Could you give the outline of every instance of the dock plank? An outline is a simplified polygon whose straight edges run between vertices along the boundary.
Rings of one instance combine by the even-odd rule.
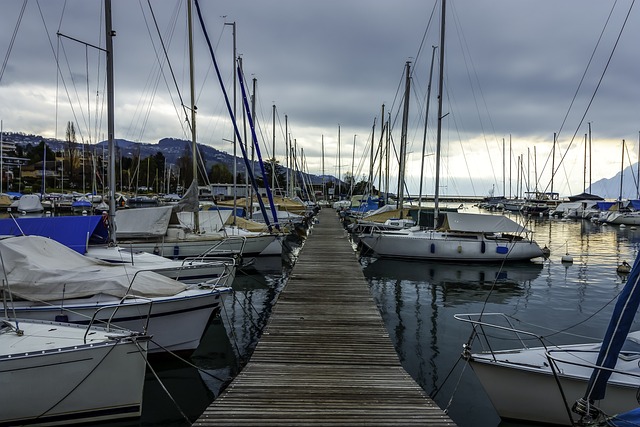
[[[319,213],[320,222],[314,226],[278,299],[268,323],[246,367],[196,421],[194,426],[297,426],[301,425],[318,426],[367,425],[392,426],[456,426],[453,422],[427,395],[402,367],[368,287],[357,258],[337,217],[330,208]]]

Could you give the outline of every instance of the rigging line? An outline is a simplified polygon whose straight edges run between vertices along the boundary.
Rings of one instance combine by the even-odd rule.
[[[77,115],[75,109],[71,100],[71,96],[65,80],[61,70],[59,62],[59,58],[49,36],[48,37],[49,44],[53,54],[56,63],[56,67],[63,84],[67,98],[70,103],[70,107],[76,123],[79,123]],[[43,24],[45,28],[45,32],[47,35],[49,34],[46,23],[43,16],[42,11],[39,7],[39,3],[37,2]],[[84,140],[81,130],[79,131],[82,140]],[[64,46],[63,49],[64,52]]]
[[[27,0],[24,0],[19,16],[10,41],[8,49],[3,62],[2,67],[0,70],[0,81],[1,83],[11,52],[18,32],[24,13],[27,4]]]
[[[167,80],[164,70],[163,61],[158,54],[158,49],[151,34],[152,33],[149,24],[147,16],[141,2],[140,6],[150,39],[156,59],[158,67],[157,75],[155,78],[155,84],[152,84],[154,72],[152,70],[145,85],[143,93],[150,92],[145,113],[141,113],[139,119],[137,113],[131,120],[130,128],[134,127],[134,120],[141,120],[140,128],[136,140],[142,140],[152,109],[153,104],[159,85],[160,75],[163,78],[165,85],[168,89],[168,94],[174,106],[175,113],[184,135],[188,135],[184,127],[181,115],[175,105],[174,95],[170,89],[170,85]],[[160,30],[152,8],[149,6],[155,26],[156,31],[160,40],[164,48],[164,39],[160,34]],[[172,16],[175,18],[171,21],[170,31],[168,36],[171,40],[176,24],[178,14],[177,9]],[[138,102],[137,110],[141,108],[142,99]],[[176,79],[174,75],[174,82],[177,87]],[[167,57],[165,47],[165,60]],[[185,116],[189,115],[185,110]],[[167,58],[167,63],[171,66]]]
[[[167,49],[161,34],[156,17],[151,4],[150,0],[147,0],[148,5],[150,10],[155,28],[161,44],[162,50],[170,72],[172,80],[178,96],[185,115],[188,126],[188,130],[191,131],[191,124],[188,118],[189,114],[188,109],[185,103],[178,85],[176,77],[168,55]],[[160,67],[163,77],[165,76],[163,71],[164,67]],[[157,58],[157,51],[155,48],[154,50]],[[165,84],[166,82],[166,76],[165,78]]]
[[[71,85],[75,96],[75,102],[77,102],[80,115],[80,117],[85,128],[90,142],[91,140],[90,123],[88,123],[84,109],[82,107],[81,97],[79,94],[78,87],[74,79],[74,74],[71,69],[70,63],[65,48],[64,43],[61,43],[62,51],[67,67],[71,81]],[[68,101],[76,122],[76,123],[81,124],[76,113],[76,109],[73,105],[74,101],[72,98],[65,81],[64,76],[60,73],[67,96]],[[57,65],[60,58],[56,58]]]
[[[554,176],[563,164],[564,160],[568,153],[574,141],[579,130],[582,125],[589,110],[593,102],[610,64],[617,47],[627,23],[632,9],[635,3],[635,0],[632,1],[622,26],[619,32],[604,69],[603,70],[586,108],[572,137],[564,153],[560,159],[559,163],[555,170],[552,171],[552,176]],[[596,46],[592,55],[595,55],[595,51],[601,40],[610,18],[617,3],[617,0],[616,0],[599,38]],[[574,97],[575,98],[584,78],[584,74],[579,86]],[[566,115],[565,118],[560,129],[561,131],[566,119]],[[556,133],[560,136],[560,131]],[[550,182],[545,189],[550,186]],[[570,107],[573,105],[573,99]],[[548,162],[548,157],[545,166]],[[590,58],[589,65],[591,62]]]
[[[466,72],[474,102],[476,110],[478,121],[487,152],[489,152],[489,149],[483,122],[478,104],[478,99],[471,75],[470,69],[475,70],[472,59],[469,53],[469,49],[461,29],[463,28],[460,23],[454,7],[452,7],[452,13],[454,17],[454,21],[457,25],[455,26],[457,33],[461,51],[465,66]],[[494,182],[497,183],[496,171],[498,168],[494,168],[492,156],[489,156],[488,159],[493,176]],[[477,74],[474,70],[475,79],[477,82]],[[449,90],[446,91],[449,95]]]
[[[182,409],[166,387],[149,361],[148,362],[148,357],[145,357],[146,365],[160,385],[162,389],[166,394],[168,398],[172,401],[176,408],[187,423],[191,425],[191,422]]]
[[[428,32],[431,27],[432,22],[435,15],[436,9],[438,2],[434,2],[434,5],[431,11],[431,13],[427,22],[427,25],[424,31],[423,36],[417,51],[415,59],[415,60],[416,65],[418,61],[427,37]],[[414,67],[412,71],[412,75],[415,72],[415,68],[418,68]]]

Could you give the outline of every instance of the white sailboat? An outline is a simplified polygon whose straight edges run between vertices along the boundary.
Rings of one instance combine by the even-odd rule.
[[[149,337],[130,332],[52,322],[0,318],[0,385],[0,401],[2,405],[0,412],[0,425],[65,425],[137,417],[141,415],[144,383],[146,368],[146,350]]]
[[[72,323],[87,324],[93,318],[101,322],[108,322],[128,330],[147,332],[153,336],[153,342],[150,346],[150,352],[173,351],[192,351],[197,348],[210,317],[221,309],[223,296],[231,292],[231,288],[204,283],[188,285],[153,272],[131,266],[104,262],[84,256],[53,240],[38,236],[20,236],[0,239],[0,249],[3,259],[2,272],[18,299],[13,304],[17,317],[51,321],[59,318]]]
[[[112,263],[123,264],[136,267],[142,270],[148,270],[185,283],[212,282],[219,286],[231,286],[234,280],[237,266],[235,258],[209,257],[186,258],[181,260],[173,260],[161,256],[120,246],[88,246],[86,256]]]
[[[607,416],[629,411],[638,407],[638,387],[640,383],[640,331],[629,332],[640,301],[640,256],[636,262],[619,297],[603,341],[584,344],[564,345],[553,345],[546,342],[537,334],[514,328],[507,316],[497,313],[455,315],[456,319],[471,323],[478,339],[471,344],[477,343],[488,349],[481,352],[472,350],[470,344],[465,344],[463,356],[468,362],[477,376],[499,415],[503,418],[561,425],[583,425],[601,420]],[[502,337],[510,344],[515,340],[521,344],[520,348],[504,350],[499,341]],[[525,343],[532,340],[541,344],[536,347],[528,347]]]
[[[440,65],[438,107],[438,126],[437,130],[434,223],[433,229],[423,229],[418,226],[403,230],[383,230],[372,228],[371,231],[358,237],[362,244],[381,257],[450,261],[495,262],[529,260],[543,255],[542,250],[536,242],[522,234],[529,232],[524,227],[505,217],[479,214],[445,213],[443,224],[439,224],[439,180],[443,90],[444,44],[446,8],[446,0],[442,0],[442,10],[440,44]],[[406,135],[406,118],[408,110],[409,83],[409,64],[407,63],[407,78],[405,94],[405,103],[402,135]],[[401,170],[399,190],[400,206],[402,206],[403,169],[404,159],[402,153],[400,157]]]
[[[423,229],[416,227],[399,230],[373,230],[368,234],[358,236],[363,245],[382,257],[424,260],[486,262],[517,261],[529,260],[543,255],[542,250],[536,242],[523,236],[528,230],[505,216],[446,212],[443,226],[436,229]]]
[[[272,243],[276,240],[277,236],[269,233],[257,233],[249,235],[237,236],[230,235],[225,229],[224,223],[231,211],[199,211],[196,216],[194,212],[184,212],[174,213],[174,206],[161,206],[153,208],[142,208],[118,211],[118,221],[117,238],[121,245],[139,251],[146,252],[170,258],[180,259],[205,255],[224,256],[237,256],[259,255]]]

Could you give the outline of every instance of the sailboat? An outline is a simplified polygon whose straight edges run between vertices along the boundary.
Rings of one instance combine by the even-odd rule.
[[[82,326],[50,321],[19,320],[0,317],[0,379],[1,425],[63,425],[139,417],[142,411],[143,390],[146,368],[146,353],[149,337],[128,331],[100,328],[94,325]]]
[[[640,382],[640,331],[628,333],[640,301],[640,255],[636,260],[624,288],[620,294],[606,333],[601,342],[567,345],[552,345],[545,342],[539,335],[514,328],[507,316],[497,313],[455,315],[455,319],[471,323],[474,335],[478,335],[476,343],[488,346],[489,350],[481,352],[473,352],[469,344],[465,344],[463,356],[469,363],[482,385],[499,415],[503,418],[561,425],[580,425],[612,415],[630,411],[638,407],[637,393]],[[510,343],[516,340],[521,343],[521,348],[506,350],[492,350],[503,348],[497,340],[500,336]],[[530,340],[539,340],[541,346],[529,347],[525,344]]]
[[[221,310],[223,297],[231,292],[231,288],[202,283],[188,285],[154,272],[127,265],[109,263],[84,256],[51,239],[39,236],[16,236],[0,240],[0,251],[3,257],[2,274],[11,285],[14,293],[18,298],[13,305],[18,317],[52,321],[60,318],[71,323],[87,324],[94,318],[99,321],[110,321],[115,325],[134,331],[147,332],[154,336],[149,352],[176,351],[192,351],[197,348],[210,317]],[[0,308],[7,308],[3,301]]]
[[[108,321],[130,330],[148,332],[154,336],[149,352],[180,351],[190,352],[196,349],[211,316],[217,314],[222,306],[222,298],[232,291],[230,287],[219,286],[215,283],[200,283],[189,285],[125,263],[109,263],[84,256],[54,240],[37,235],[21,236],[0,240],[0,251],[4,257],[2,268],[5,278],[14,283],[21,300],[15,302],[15,311],[25,318],[51,320],[60,317],[72,323],[88,323],[94,318],[103,321]],[[107,237],[112,248],[117,248],[115,220],[115,171],[114,126],[113,55],[107,54],[107,77],[109,160],[109,214],[105,218],[109,231]],[[111,15],[111,2],[107,0],[105,6],[106,52],[113,53]],[[236,270],[233,265],[233,274],[229,274],[224,278],[232,280]],[[80,217],[67,217],[71,220],[80,221]]]
[[[401,230],[381,230],[373,228],[369,233],[359,235],[360,242],[380,257],[428,260],[486,262],[521,261],[543,256],[543,251],[537,243],[525,235],[530,231],[519,224],[503,216],[450,212],[443,213],[443,219],[440,223],[439,192],[439,173],[442,118],[445,19],[446,13],[446,0],[442,0],[440,47],[440,65],[438,107],[438,127],[437,131],[434,224],[433,229],[423,229],[419,226]],[[409,81],[409,68],[407,63],[407,80],[405,92],[405,104],[402,135],[406,135],[406,118],[408,111]],[[403,168],[404,158],[400,154],[401,178],[399,187],[400,205],[402,205]],[[401,153],[405,150],[401,146]]]

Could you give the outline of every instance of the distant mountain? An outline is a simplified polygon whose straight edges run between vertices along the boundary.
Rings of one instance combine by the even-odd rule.
[[[122,156],[133,158],[138,152],[141,158],[149,157],[161,152],[170,164],[176,164],[178,159],[186,153],[191,154],[191,141],[172,138],[163,138],[156,144],[140,143],[122,139],[115,139],[114,143]],[[51,150],[58,151],[66,148],[66,141],[18,132],[3,133],[3,139],[24,146],[28,144],[38,145],[43,139]],[[198,144],[199,148],[204,160],[208,172],[214,164],[222,163],[227,166],[229,170],[233,170],[233,155],[206,145]],[[91,150],[96,149],[100,152],[108,150],[108,141],[102,141],[94,145],[85,144],[85,150]],[[304,178],[315,185],[322,184],[324,177],[305,173]],[[237,167],[238,173],[245,173],[245,164],[241,157],[238,157]],[[257,161],[254,169],[258,176],[262,176]],[[337,178],[332,176],[324,176],[325,182],[333,181]]]
[[[590,188],[586,190],[588,193],[595,194],[607,199],[617,199],[620,195],[621,172],[618,172],[615,176],[599,180],[592,184]],[[624,169],[622,176],[622,182],[623,186],[622,191],[622,199],[637,199],[638,189],[637,191],[636,182],[638,174],[638,164],[634,164]]]

